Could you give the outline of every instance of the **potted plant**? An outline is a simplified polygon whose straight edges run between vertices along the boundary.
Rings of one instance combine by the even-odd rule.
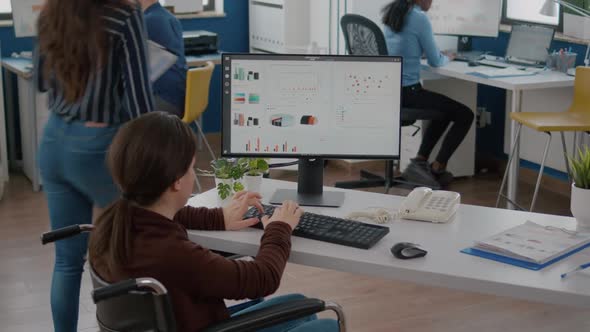
[[[590,229],[590,151],[587,145],[583,151],[579,150],[578,157],[576,158],[570,158],[571,170],[573,179],[571,197],[571,211],[578,223],[578,228],[583,228]]]
[[[235,193],[244,190],[244,186],[240,181],[244,174],[245,170],[242,164],[233,159],[220,158],[212,161],[211,165],[215,179],[215,183],[219,197],[223,203]],[[212,172],[205,172],[210,174]]]
[[[244,181],[245,186],[246,190],[254,192],[260,192],[263,174],[268,171],[269,167],[267,160],[262,158],[242,158],[239,162],[245,170]]]

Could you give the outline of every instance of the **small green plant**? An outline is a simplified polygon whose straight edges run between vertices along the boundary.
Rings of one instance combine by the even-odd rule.
[[[244,185],[239,181],[244,175],[246,171],[245,165],[237,160],[233,159],[220,158],[212,161],[211,166],[214,172],[200,170],[202,173],[212,175],[219,179],[231,180],[235,181],[231,184],[227,183],[220,183],[217,185],[218,195],[223,199],[227,198],[234,192],[238,192],[244,190]]]
[[[258,176],[264,174],[269,169],[269,165],[266,159],[260,158],[240,158],[239,162],[245,170],[246,174],[252,176]]]
[[[590,148],[587,146],[585,146],[584,150],[578,149],[578,158],[570,158],[571,170],[573,179],[576,187],[583,189],[590,189]]]

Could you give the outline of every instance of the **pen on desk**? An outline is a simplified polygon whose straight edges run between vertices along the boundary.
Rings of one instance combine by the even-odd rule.
[[[561,275],[561,279],[563,279],[569,276],[570,275],[582,270],[586,269],[586,268],[590,267],[590,263],[585,263],[587,264],[583,264],[576,268],[568,272]]]

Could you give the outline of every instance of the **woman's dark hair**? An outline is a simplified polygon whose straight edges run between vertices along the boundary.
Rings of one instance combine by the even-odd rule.
[[[43,71],[45,77],[53,76],[62,88],[66,102],[73,103],[81,99],[85,91],[88,82],[104,63],[110,48],[108,37],[103,25],[103,17],[105,6],[132,6],[132,0],[46,0],[41,11],[38,21],[38,36],[40,53],[45,57],[44,66],[38,69]]]
[[[404,25],[404,21],[407,14],[415,3],[415,0],[396,0],[386,5],[382,10],[382,23],[390,27],[393,31],[397,32],[401,31]]]
[[[95,223],[95,228],[90,236],[89,249],[90,260],[100,257],[104,257],[109,269],[126,264],[130,256],[132,233],[132,216],[134,205],[148,206],[156,202],[167,189],[187,172],[196,154],[196,138],[192,130],[176,116],[161,112],[151,112],[127,123],[117,133],[107,153],[107,164],[114,181],[122,192],[122,197],[108,207],[99,217]]]

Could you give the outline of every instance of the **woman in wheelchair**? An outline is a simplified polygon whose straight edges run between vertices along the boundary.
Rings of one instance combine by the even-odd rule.
[[[90,263],[97,274],[110,283],[137,277],[152,277],[163,283],[169,292],[179,331],[196,331],[231,317],[223,299],[243,299],[263,297],[274,293],[278,288],[290,251],[292,230],[297,226],[302,211],[296,203],[287,201],[270,216],[263,217],[264,234],[261,239],[260,248],[253,261],[229,260],[189,240],[186,229],[213,230],[240,230],[261,221],[255,219],[241,220],[250,205],[262,209],[259,193],[239,192],[226,207],[214,209],[189,207],[185,205],[192,192],[195,181],[194,167],[196,147],[194,133],[178,117],[159,112],[154,112],[127,123],[117,133],[107,154],[107,163],[115,182],[122,192],[122,197],[115,202],[100,216],[90,237],[89,249]],[[309,317],[268,328],[263,331],[338,331],[336,320]],[[287,295],[258,303],[234,315],[302,297],[301,295]]]

